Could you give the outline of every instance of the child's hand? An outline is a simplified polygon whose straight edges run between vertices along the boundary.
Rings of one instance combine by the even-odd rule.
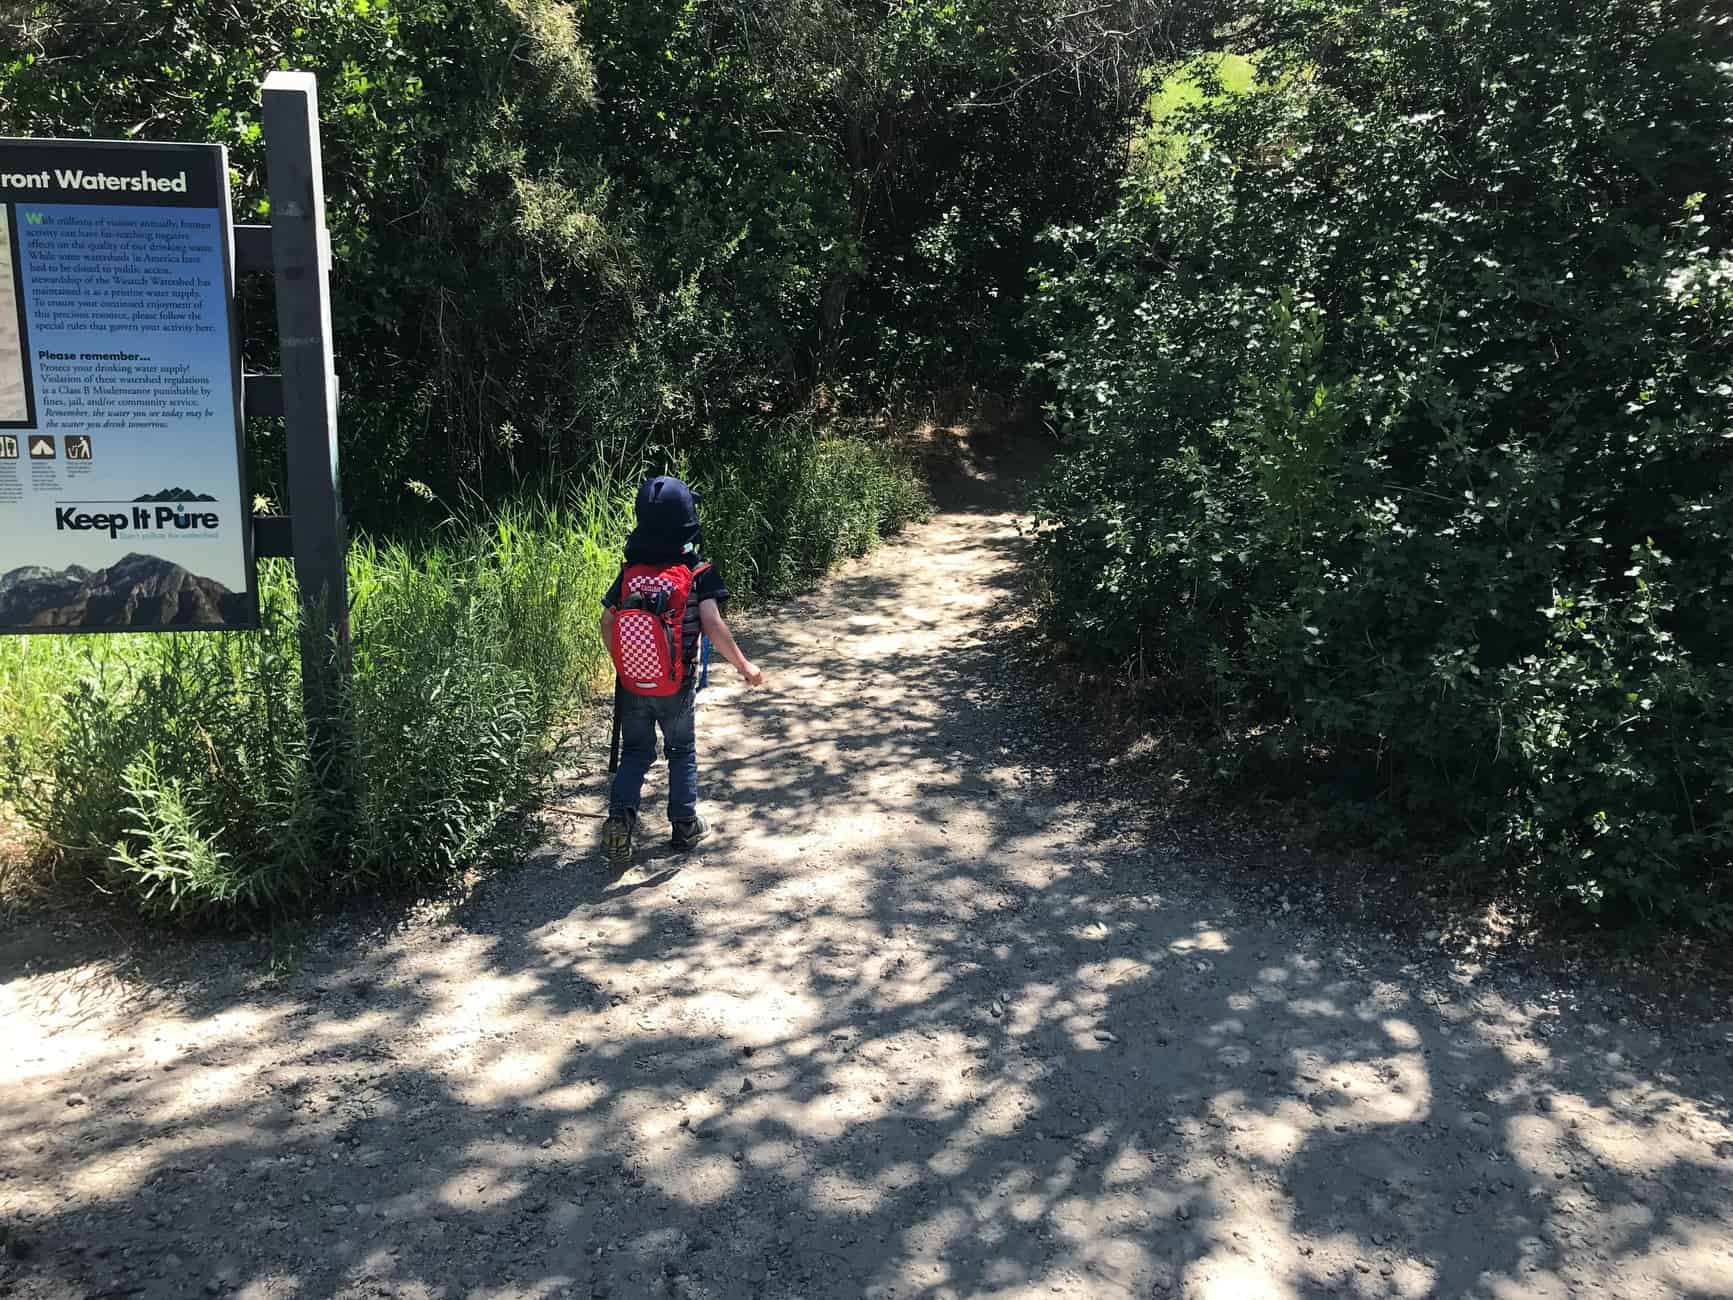
[[[749,686],[760,687],[764,680],[763,672],[754,664],[750,661],[744,661],[738,668],[739,673]]]

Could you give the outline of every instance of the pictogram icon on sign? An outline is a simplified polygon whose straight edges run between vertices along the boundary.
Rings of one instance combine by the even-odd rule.
[[[68,460],[82,460],[87,461],[92,459],[92,450],[91,437],[87,435],[66,435],[65,440],[65,453]]]
[[[28,441],[30,458],[34,460],[50,460],[56,458],[56,447],[54,437],[46,435],[31,435]]]
[[[19,442],[16,435],[8,434],[0,434],[0,459],[17,459],[19,455]]]

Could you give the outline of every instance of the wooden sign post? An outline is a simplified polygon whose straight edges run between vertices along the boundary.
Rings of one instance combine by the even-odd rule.
[[[282,370],[282,398],[288,460],[288,491],[295,566],[308,633],[325,646],[322,657],[346,666],[349,640],[346,564],[347,537],[341,504],[337,434],[337,396],[329,284],[330,256],[326,226],[315,78],[311,73],[275,71],[268,75],[263,91],[263,122],[271,213],[271,237]]]
[[[347,784],[346,680],[350,669],[350,627],[346,572],[347,530],[341,503],[337,433],[337,394],[329,280],[331,259],[325,216],[316,79],[310,72],[270,72],[262,89],[262,115],[271,221],[266,227],[237,227],[237,254],[244,269],[273,272],[281,359],[281,375],[246,375],[246,407],[249,414],[283,416],[287,454],[288,518],[255,519],[258,555],[293,555],[299,591],[304,705],[317,759],[334,785]]]
[[[337,394],[316,79],[311,73],[276,71],[261,88],[270,224],[232,225],[227,151],[217,144],[0,138],[0,563],[0,633],[237,630],[257,627],[255,556],[293,557],[298,583],[305,715],[322,781],[335,790],[352,791],[348,677],[351,669],[346,530],[338,475]],[[282,373],[241,375],[233,279],[242,272],[274,275]],[[289,515],[251,516],[242,416],[284,418]]]

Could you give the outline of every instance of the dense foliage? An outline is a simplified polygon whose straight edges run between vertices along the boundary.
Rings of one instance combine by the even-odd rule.
[[[611,541],[624,525],[619,502],[593,495],[574,508],[518,510],[431,547],[357,545],[350,555],[356,671],[343,701],[353,753],[341,779],[313,751],[302,703],[292,577],[285,562],[270,562],[262,576],[266,616],[261,633],[10,639],[0,649],[0,713],[7,725],[3,793],[58,855],[90,868],[99,882],[149,913],[190,917],[251,916],[366,888],[443,879],[505,844],[557,755],[553,729],[601,658],[593,610],[614,571]]]
[[[1331,799],[1367,801],[1451,838],[1463,858],[1514,862],[1527,889],[1613,914],[1733,922],[1733,554],[1733,259],[1733,72],[1725,14],[1693,0],[1448,0],[1423,6],[1278,8],[1253,89],[1207,95],[1181,118],[1181,146],[1144,150],[1110,218],[1062,238],[1045,291],[1055,344],[1044,364],[1074,438],[1046,498],[1042,556],[1068,638],[1165,678],[1262,762],[1327,774]]]
[[[1123,0],[1078,14],[1058,0],[756,0],[728,5],[622,0],[291,0],[264,6],[173,0],[118,6],[75,0],[16,0],[0,10],[0,133],[212,140],[230,145],[242,220],[266,215],[257,87],[272,67],[302,67],[319,73],[337,293],[343,439],[352,509],[365,525],[416,507],[409,481],[500,497],[531,479],[683,453],[726,463],[737,444],[773,441],[816,393],[839,388],[881,400],[932,383],[1016,371],[1016,331],[1033,241],[1047,223],[1093,216],[1110,194],[1131,88],[1120,74],[1121,27],[1153,28],[1147,0]],[[273,490],[282,459],[271,428],[258,430],[258,482]],[[255,297],[248,313],[268,350],[270,304]],[[1188,21],[1207,31],[1208,5],[1188,9]]]

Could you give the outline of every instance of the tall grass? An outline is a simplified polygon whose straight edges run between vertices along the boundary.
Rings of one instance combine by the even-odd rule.
[[[344,739],[336,755],[312,746],[303,714],[294,579],[286,561],[261,565],[262,632],[0,638],[0,798],[28,828],[40,858],[67,862],[147,915],[202,920],[252,921],[354,893],[430,885],[521,845],[526,819],[558,763],[568,723],[607,664],[596,626],[600,597],[617,573],[636,477],[456,518],[424,538],[357,541],[348,556],[354,670],[341,703]],[[922,511],[925,500],[909,466],[881,446],[823,438],[791,426],[757,446],[745,467],[707,476],[705,516],[713,554],[738,598],[787,590]]]
[[[335,772],[313,752],[303,714],[292,573],[284,561],[262,566],[262,632],[11,639],[0,641],[0,715],[7,727],[3,793],[49,854],[85,865],[99,887],[126,895],[145,913],[184,916],[255,915],[344,894],[439,880],[504,848],[556,762],[562,724],[606,659],[594,626],[599,599],[614,574],[629,507],[624,493],[604,485],[564,499],[512,505],[413,542],[358,541],[348,555],[354,672],[343,701],[345,760]]]
[[[756,443],[731,448],[728,461],[698,474],[707,492],[704,508],[706,546],[737,599],[790,595],[844,559],[864,554],[885,536],[926,515],[929,500],[910,459],[892,444],[813,430],[801,418],[793,417],[765,428]]]

